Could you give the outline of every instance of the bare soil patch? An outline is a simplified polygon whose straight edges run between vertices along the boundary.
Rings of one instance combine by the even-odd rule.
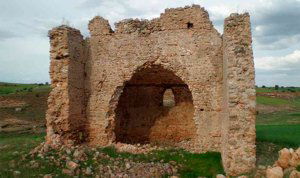
[[[259,113],[265,114],[270,113],[281,111],[286,111],[286,110],[290,111],[294,109],[290,106],[286,105],[273,106],[269,105],[257,104],[256,109],[258,112]]]
[[[15,132],[45,132],[45,114],[47,106],[47,99],[49,90],[43,90],[41,91],[35,91],[31,92],[10,94],[6,95],[0,96],[0,133]]]

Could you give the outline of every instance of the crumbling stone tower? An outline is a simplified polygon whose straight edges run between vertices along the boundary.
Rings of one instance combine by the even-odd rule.
[[[62,26],[52,29],[49,33],[51,44],[51,62],[50,71],[52,90],[48,99],[47,124],[47,143],[56,146],[63,144],[88,144],[92,146],[105,146],[116,142],[131,143],[147,143],[151,142],[172,144],[185,143],[187,149],[192,149],[199,152],[212,151],[221,151],[224,168],[229,175],[236,175],[250,171],[255,165],[255,92],[254,69],[249,14],[233,14],[225,19],[224,34],[220,35],[213,26],[206,11],[199,6],[195,5],[191,7],[168,9],[160,17],[150,21],[144,20],[124,20],[116,24],[114,32],[107,21],[101,17],[96,17],[90,21],[89,26],[91,37],[85,40],[78,30],[66,26]],[[167,90],[173,94],[175,104],[171,106],[166,106],[163,99]]]

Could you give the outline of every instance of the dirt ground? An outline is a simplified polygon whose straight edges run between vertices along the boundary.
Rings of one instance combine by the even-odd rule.
[[[0,96],[0,132],[25,132],[29,131],[38,132],[43,132],[45,129],[45,113],[47,106],[47,99],[49,90],[44,90],[40,91],[36,91],[23,93],[7,94],[9,95]]]
[[[295,108],[289,105],[281,104],[283,105],[267,105],[257,102],[256,111],[257,109],[258,113],[266,114],[271,113],[282,111],[291,111],[295,110]],[[257,97],[266,97],[283,99],[287,100],[291,100],[296,98],[300,96],[300,92],[258,92],[257,95]]]

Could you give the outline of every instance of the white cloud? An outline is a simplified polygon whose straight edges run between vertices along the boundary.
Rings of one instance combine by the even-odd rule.
[[[255,61],[256,67],[257,69],[270,70],[281,70],[286,71],[294,69],[300,69],[300,50],[297,50],[292,53],[284,56],[276,57],[268,56],[270,57],[265,57],[257,58]]]
[[[272,86],[276,85],[285,86],[300,86],[300,76],[299,78],[300,72],[299,73],[300,65],[300,50],[296,50],[286,55],[280,56],[270,56],[257,58],[255,59],[256,73],[256,79],[257,85],[261,86],[262,85]]]

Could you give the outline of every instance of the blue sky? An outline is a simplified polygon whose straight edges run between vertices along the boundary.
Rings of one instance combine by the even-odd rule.
[[[223,25],[223,20],[232,13],[239,12],[237,13],[249,12],[251,16],[253,39],[254,56],[256,71],[256,82],[259,86],[263,85],[272,86],[276,84],[286,86],[300,86],[300,0],[201,0],[108,0],[4,0],[0,0],[0,81],[5,82],[32,83],[49,82],[49,40],[47,36],[48,30],[63,23],[67,23],[73,27],[80,29],[84,37],[89,35],[87,27],[88,21],[95,16],[99,15],[109,20],[112,26],[116,22],[126,18],[138,18],[149,19],[157,17],[163,12],[165,8],[178,7],[194,4],[198,4],[205,8],[209,11],[210,17],[217,29],[222,33]]]

